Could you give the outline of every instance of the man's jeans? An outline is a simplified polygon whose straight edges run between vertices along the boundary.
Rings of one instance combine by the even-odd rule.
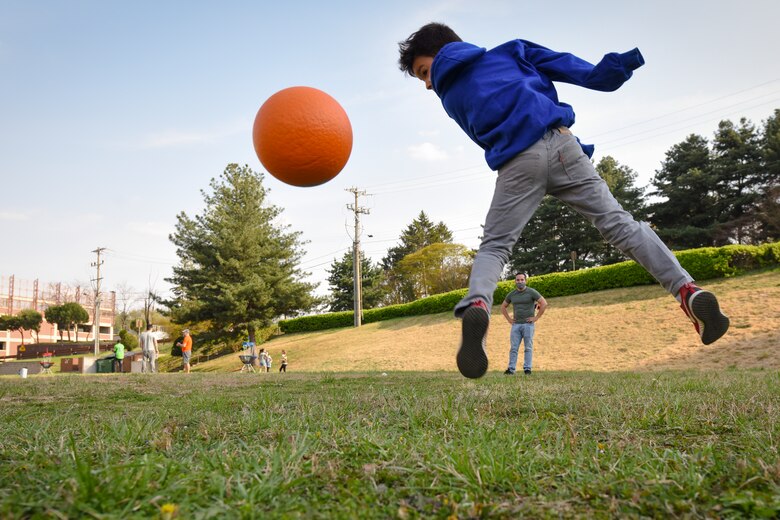
[[[142,372],[150,371],[152,373],[157,373],[157,368],[156,364],[157,360],[157,353],[154,351],[149,351],[143,350]]]
[[[635,221],[617,202],[606,183],[598,174],[590,160],[584,153],[575,137],[568,132],[556,129],[547,132],[539,141],[512,159],[499,170],[492,202],[486,218],[482,241],[472,267],[468,295],[455,306],[455,316],[461,317],[466,308],[476,300],[483,300],[490,310],[493,303],[493,293],[514,246],[546,194],[550,194],[568,205],[589,220],[607,241],[643,267],[670,293],[676,296],[681,286],[693,280],[647,223]]]
[[[519,346],[522,339],[524,342],[524,354],[523,371],[530,371],[532,368],[533,344],[534,329],[535,331],[534,323],[513,323],[511,328],[510,339],[510,349],[508,370],[515,373],[518,356]]]

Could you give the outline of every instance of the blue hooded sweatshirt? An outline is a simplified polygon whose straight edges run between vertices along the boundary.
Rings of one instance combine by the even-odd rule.
[[[560,81],[599,91],[614,91],[632,76],[632,71],[644,64],[644,59],[638,49],[623,53],[609,53],[595,66],[569,53],[559,53],[528,41],[514,40],[488,51],[467,42],[455,42],[445,45],[435,56],[431,69],[432,88],[440,98],[447,113],[485,152],[486,162],[495,171],[512,158],[538,141],[548,130],[561,126],[571,127],[576,120],[572,106],[559,101],[553,81]],[[580,145],[590,158],[594,149],[593,145]]]

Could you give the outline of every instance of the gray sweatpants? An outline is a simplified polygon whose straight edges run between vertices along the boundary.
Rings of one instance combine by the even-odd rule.
[[[491,308],[494,290],[512,251],[522,231],[537,209],[546,193],[563,201],[590,221],[608,242],[641,265],[672,295],[677,295],[681,286],[693,280],[647,223],[635,221],[617,202],[574,136],[565,129],[556,129],[547,132],[540,140],[505,164],[499,171],[494,194],[486,219],[483,238],[471,270],[468,295],[455,306],[455,314],[458,318],[473,301],[483,299]]]

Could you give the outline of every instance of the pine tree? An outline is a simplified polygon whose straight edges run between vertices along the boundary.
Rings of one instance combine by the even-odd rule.
[[[354,249],[350,249],[340,260],[334,260],[329,271],[328,281],[330,286],[329,309],[332,312],[354,310]],[[361,251],[361,255],[362,303],[363,310],[376,307],[381,304],[384,294],[384,290],[382,285],[383,271],[380,266],[374,265]]]
[[[180,263],[173,268],[173,276],[166,280],[173,284],[175,299],[168,302],[174,323],[204,322],[208,324],[208,339],[233,339],[243,336],[254,342],[257,330],[270,326],[278,317],[295,315],[313,306],[312,285],[301,281],[304,275],[297,267],[303,254],[299,232],[293,232],[275,222],[282,210],[266,202],[268,192],[262,185],[263,175],[255,172],[247,166],[229,164],[219,178],[210,180],[211,193],[202,192],[206,208],[192,219],[184,211],[177,216],[176,232],[169,237],[176,247]]]
[[[707,139],[691,133],[684,141],[673,146],[666,154],[666,159],[651,182],[655,189],[651,195],[662,199],[650,206],[650,220],[659,236],[673,249],[684,249],[714,245],[714,236],[719,216],[716,204],[718,196],[715,190],[715,181],[712,171],[710,152]]]
[[[435,225],[422,210],[419,215],[402,233],[400,237],[400,243],[396,246],[389,249],[387,255],[382,259],[381,264],[384,271],[384,285],[385,303],[392,304],[414,301],[416,292],[412,281],[406,280],[395,268],[400,261],[406,256],[433,244],[440,243],[452,243],[452,233],[442,221]]]
[[[508,268],[510,277],[519,272],[525,272],[536,275],[615,263],[626,259],[622,253],[605,241],[599,232],[590,222],[564,203],[551,196],[546,196],[524,230],[509,259]],[[636,174],[632,169],[621,164],[610,156],[606,156],[595,166],[596,170],[605,181],[618,202],[637,219],[643,219],[646,215],[646,208],[643,190],[635,186]],[[572,252],[576,252],[576,260],[572,262]]]
[[[396,263],[402,259],[407,255],[435,243],[451,243],[453,238],[451,232],[446,225],[442,222],[435,224],[430,220],[424,211],[421,211],[419,215],[412,222],[402,233],[400,237],[400,244],[389,249],[387,254],[382,260],[382,267],[386,270],[392,269]]]
[[[755,238],[757,243],[780,240],[780,109],[776,109],[771,117],[764,121],[760,142],[762,159],[762,166],[766,174],[767,185],[761,196],[761,200],[758,207],[757,216],[759,227],[759,232]]]
[[[762,167],[759,137],[754,125],[743,117],[738,127],[730,121],[721,121],[713,142],[713,169],[718,197],[716,203],[720,217],[716,239],[716,245],[723,245],[734,242],[741,244],[753,242],[752,236],[757,228],[757,209],[768,182],[767,171]]]

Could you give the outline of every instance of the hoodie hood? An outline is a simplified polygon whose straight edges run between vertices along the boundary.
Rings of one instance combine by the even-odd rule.
[[[486,48],[478,47],[472,44],[465,42],[454,42],[446,45],[438,52],[433,61],[431,74],[433,90],[441,97],[441,91],[445,90],[450,82],[458,75],[459,71],[477,61],[487,52]]]

